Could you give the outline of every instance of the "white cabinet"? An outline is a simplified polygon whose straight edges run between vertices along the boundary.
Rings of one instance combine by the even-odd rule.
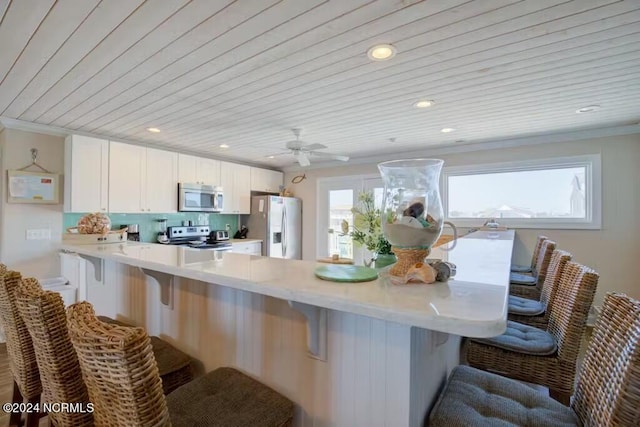
[[[122,143],[111,142],[110,146],[109,179],[109,211],[116,213],[132,213],[151,212],[160,213],[175,212],[177,208],[177,191],[178,155],[175,153]]]
[[[178,157],[177,153],[148,148],[146,150],[146,184],[145,203],[147,212],[162,213],[166,213],[177,212],[177,195],[178,173]]]
[[[109,208],[108,202],[109,166],[109,141],[101,139],[76,135],[66,137],[65,144],[65,177],[64,212],[106,212]]]
[[[232,252],[238,253],[242,253],[261,256],[262,254],[262,242],[258,241],[246,242],[237,242],[233,241],[232,244]]]
[[[236,164],[225,162],[221,162],[220,167],[220,183],[223,188],[224,200],[222,213],[231,214],[250,214],[251,183],[250,172],[251,167],[244,165]]]
[[[283,185],[283,172],[259,168],[251,167],[251,191],[257,191],[275,193],[280,193],[280,186]]]
[[[214,185],[220,185],[221,172],[220,165],[220,161],[212,159],[198,157],[189,155],[179,154],[178,157],[178,174],[179,182],[190,183],[194,183]]]

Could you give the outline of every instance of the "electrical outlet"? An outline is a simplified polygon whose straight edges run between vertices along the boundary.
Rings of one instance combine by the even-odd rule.
[[[226,224],[225,227],[226,231],[230,231],[231,227],[230,228],[230,224]]]
[[[27,229],[26,232],[26,240],[51,240],[51,230],[49,229]]]

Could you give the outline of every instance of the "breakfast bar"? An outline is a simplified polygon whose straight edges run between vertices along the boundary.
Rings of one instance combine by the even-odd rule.
[[[484,337],[499,335],[505,330],[509,275],[514,237],[514,231],[479,231],[460,238],[452,251],[434,250],[430,257],[443,258],[457,265],[457,275],[446,283],[390,285],[384,268],[375,282],[339,283],[321,280],[314,276],[315,262],[264,257],[228,252],[205,251],[182,247],[132,242],[101,245],[62,244],[62,249],[86,259],[86,289],[80,291],[99,313],[145,327],[152,335],[158,335],[193,357],[199,370],[208,371],[221,366],[235,366],[293,400],[297,406],[295,425],[350,426],[372,425],[419,426],[450,370],[457,365],[461,336]]]

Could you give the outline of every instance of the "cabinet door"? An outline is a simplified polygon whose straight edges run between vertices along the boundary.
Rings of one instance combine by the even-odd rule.
[[[197,166],[198,182],[206,184],[211,185],[219,186],[221,177],[220,161],[211,159],[203,158],[197,158]]]
[[[146,212],[144,204],[146,189],[145,183],[146,177],[146,148],[139,146],[114,142],[110,142],[109,154],[109,211],[115,213],[135,213]]]
[[[252,255],[256,255],[261,256],[261,242],[250,242],[248,243],[233,243],[232,247],[232,251],[236,253],[243,253]]]
[[[242,214],[250,214],[251,206],[251,169],[249,166],[241,165],[234,165],[234,191],[235,193],[237,213]]]
[[[283,182],[283,172],[275,171],[265,169],[252,167],[251,170],[251,179],[250,190],[256,191],[276,193],[280,193],[280,187]]]
[[[237,213],[239,206],[236,194],[235,188],[234,167],[238,165],[226,162],[220,162],[220,184],[223,188],[224,200],[222,213],[226,213],[230,214]]]
[[[65,211],[70,212],[106,212],[108,208],[109,141],[100,139],[76,135],[71,135],[65,142]]]
[[[178,154],[178,181],[184,183],[199,183],[198,177],[197,168],[198,157],[187,155],[182,154]]]
[[[177,212],[177,207],[178,162],[178,157],[177,153],[161,150],[146,148],[146,202],[144,206],[148,212],[162,213]]]

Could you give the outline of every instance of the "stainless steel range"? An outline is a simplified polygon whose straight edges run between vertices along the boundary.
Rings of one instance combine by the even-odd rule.
[[[184,246],[196,249],[223,251],[231,251],[232,247],[231,243],[227,241],[219,239],[219,233],[210,231],[210,226],[196,225],[194,226],[175,226],[167,228],[168,244]]]

